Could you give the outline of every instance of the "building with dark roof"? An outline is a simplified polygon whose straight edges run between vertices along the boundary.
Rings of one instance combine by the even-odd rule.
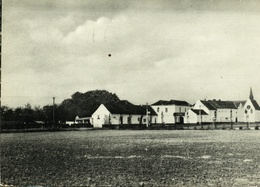
[[[134,105],[128,101],[124,100],[115,103],[105,104],[101,104],[98,108],[92,115],[92,121],[93,127],[100,128],[104,125],[115,125],[134,124],[147,124],[147,125],[151,124],[156,123],[157,114],[156,113],[151,106]]]
[[[154,105],[158,106],[159,105],[171,105],[186,106],[190,106],[190,104],[188,102],[179,100],[172,100],[168,101],[162,100],[160,100],[151,105],[153,106]]]
[[[158,115],[157,119],[157,123],[162,124],[180,124],[184,123],[184,120],[185,112],[191,108],[191,106],[188,102],[180,100],[168,100],[170,101],[163,100],[159,100],[151,105],[151,106],[157,114]]]
[[[226,122],[238,122],[239,112],[239,106],[242,107],[244,102],[239,103],[239,101],[234,102],[232,101],[225,101],[213,99],[214,100],[198,100],[195,104],[192,109],[195,110],[201,111],[200,110],[204,111],[198,114],[198,111],[195,116],[193,111],[189,111],[185,116],[186,122],[189,123],[197,123]]]
[[[244,108],[243,112],[244,116],[243,121],[246,122],[251,123],[260,122],[260,107],[256,100],[254,98],[252,88],[250,88],[250,92],[249,97],[245,104],[243,110]]]
[[[251,88],[249,98],[247,101],[225,101],[213,99],[214,100],[198,100],[192,108],[192,109],[186,112],[185,117],[185,123],[200,123],[207,122],[205,123],[212,122],[252,122],[250,123],[260,122],[260,107],[254,98],[253,93]]]

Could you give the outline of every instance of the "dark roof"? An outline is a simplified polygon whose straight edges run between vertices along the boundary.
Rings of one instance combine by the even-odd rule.
[[[232,101],[235,105],[237,108],[238,108],[241,103],[243,107],[244,106],[246,102],[247,101]]]
[[[186,106],[190,106],[190,104],[188,102],[179,100],[172,100],[168,101],[164,100],[160,100],[151,105],[173,105]]]
[[[198,115],[208,115],[204,110],[200,109],[191,109],[192,111]]]
[[[142,106],[144,110],[145,108],[145,112],[147,108],[148,110],[149,112],[150,110],[150,114],[154,116],[157,116],[157,114],[151,106],[149,105],[145,106],[147,105],[141,105],[141,108]]]
[[[260,106],[258,104],[256,100],[252,99],[250,99],[253,105],[256,110],[260,110]]]
[[[125,100],[122,100],[115,103],[105,104],[103,105],[113,114],[128,114],[135,115],[133,114],[142,115],[146,115],[146,110],[147,108],[149,112],[150,110],[150,115],[157,115],[155,111],[153,110],[151,106],[147,106],[135,105]]]
[[[210,110],[216,110],[216,109],[209,101],[205,101],[201,100],[202,103]]]
[[[222,108],[220,109],[237,109],[236,105],[233,103],[235,102],[229,101],[213,100],[208,100],[208,103],[209,101],[211,105],[216,108],[218,109]]]
[[[116,102],[116,104],[123,105],[135,105],[126,100],[120,100]]]

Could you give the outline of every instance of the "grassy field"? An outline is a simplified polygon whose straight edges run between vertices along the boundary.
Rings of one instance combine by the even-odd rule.
[[[17,186],[199,186],[260,186],[260,131],[252,130],[245,131],[233,130],[210,130],[206,131],[192,130],[186,131],[146,130],[142,131],[120,130],[91,130],[87,131],[67,132],[14,133],[1,134],[1,184],[5,184]]]

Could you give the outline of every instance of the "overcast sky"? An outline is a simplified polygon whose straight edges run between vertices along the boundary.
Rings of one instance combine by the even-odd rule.
[[[256,100],[260,102],[260,0],[254,0],[210,0],[162,0],[136,1],[74,0],[3,0],[2,27],[3,33],[2,62],[2,105],[7,105],[11,107],[23,106],[29,102],[32,106],[52,104],[52,97],[56,96],[56,102],[60,103],[77,91],[82,92],[99,89],[104,89],[117,94],[120,99],[125,99],[136,104],[152,103],[162,99],[168,100],[173,99],[185,100],[192,103],[199,99],[246,100],[249,95],[250,86],[252,86]]]

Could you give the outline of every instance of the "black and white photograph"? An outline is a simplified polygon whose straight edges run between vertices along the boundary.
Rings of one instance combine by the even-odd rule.
[[[1,11],[0,52],[1,56],[0,73],[0,102],[1,108],[0,123],[0,187],[129,187],[260,187],[260,0],[61,0],[1,0]]]

